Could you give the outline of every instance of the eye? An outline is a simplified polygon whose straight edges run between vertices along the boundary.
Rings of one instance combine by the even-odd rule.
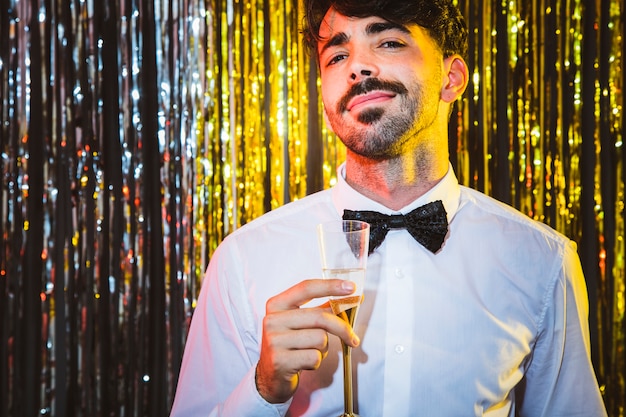
[[[327,66],[330,66],[335,64],[345,59],[346,59],[347,55],[345,54],[334,54],[327,62]]]
[[[404,43],[397,41],[386,41],[380,44],[381,49],[382,48],[391,49],[396,49],[404,47],[405,45]]]

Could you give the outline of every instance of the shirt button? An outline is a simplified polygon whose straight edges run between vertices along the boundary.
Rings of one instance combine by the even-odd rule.
[[[405,352],[404,351],[405,349],[403,345],[397,344],[394,349],[397,354],[401,354]]]
[[[395,277],[400,279],[404,277],[404,274],[401,268],[396,268],[394,272],[395,276]]]

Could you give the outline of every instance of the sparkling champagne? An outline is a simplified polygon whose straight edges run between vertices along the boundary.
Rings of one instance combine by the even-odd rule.
[[[331,298],[330,303],[333,313],[344,319],[352,326],[354,322],[358,308],[362,300],[363,284],[365,276],[365,269],[354,268],[352,269],[325,269],[323,272],[325,278],[333,278],[352,281],[356,284],[356,295],[352,295],[340,298]]]

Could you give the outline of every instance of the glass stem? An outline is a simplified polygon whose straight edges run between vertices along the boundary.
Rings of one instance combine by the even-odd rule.
[[[351,354],[352,348],[345,344],[342,340],[343,362],[344,390],[344,407],[345,411],[344,416],[354,416],[353,409],[353,399],[352,376],[352,367]]]

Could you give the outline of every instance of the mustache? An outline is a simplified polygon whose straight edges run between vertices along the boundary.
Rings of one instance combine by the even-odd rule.
[[[341,99],[338,104],[338,113],[346,112],[348,104],[354,97],[377,90],[389,91],[400,95],[403,94],[408,94],[408,90],[400,81],[391,81],[381,80],[377,78],[366,78],[365,80],[359,83],[352,85],[346,93]]]

